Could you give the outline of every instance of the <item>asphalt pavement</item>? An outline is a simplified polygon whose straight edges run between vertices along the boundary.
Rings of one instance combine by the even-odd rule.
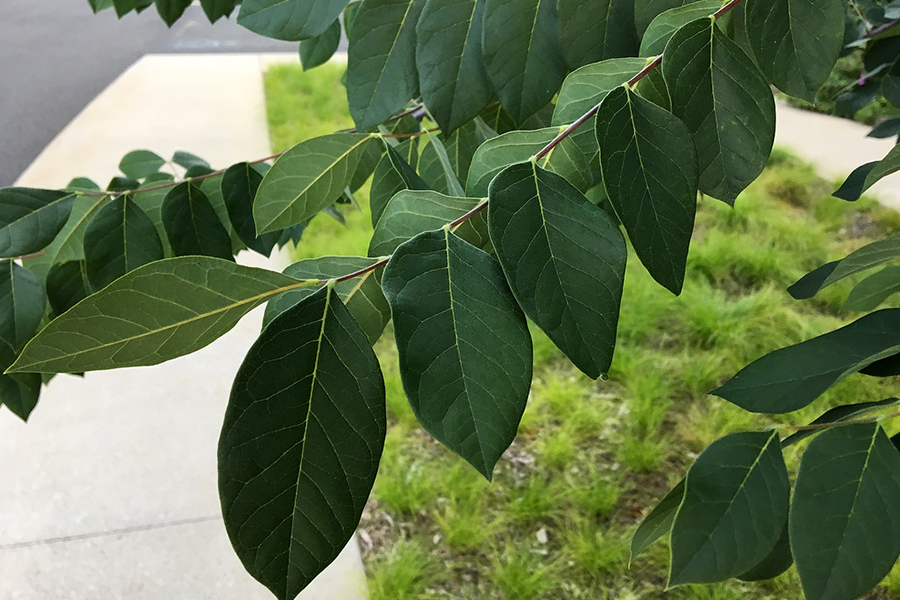
[[[168,29],[152,7],[140,14],[131,13],[119,21],[111,9],[94,16],[86,0],[0,0],[0,149],[0,187],[11,185],[46,145],[95,97],[128,67],[145,54],[296,52],[298,44],[267,39],[247,31],[235,23],[235,16],[210,24],[199,6],[192,6],[172,29]]]

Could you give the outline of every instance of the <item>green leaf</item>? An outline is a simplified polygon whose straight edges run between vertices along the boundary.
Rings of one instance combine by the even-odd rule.
[[[347,81],[347,91],[350,113],[357,127],[361,131],[383,122],[417,95],[419,87],[416,65],[416,50],[415,27],[426,0],[368,0],[361,4],[355,16],[349,34]]]
[[[361,330],[331,288],[327,286],[276,318],[252,346],[237,374],[227,408],[218,449],[219,492],[226,529],[237,554],[248,571],[282,600],[292,600],[334,559],[353,536],[376,476],[386,434],[385,389],[377,359]]]
[[[43,285],[33,273],[9,260],[1,260],[0,265],[0,341],[14,352],[18,352],[34,334],[40,323],[45,310],[46,297]]]
[[[141,185],[139,181],[128,177],[122,177],[116,176],[111,179],[106,189],[110,192],[123,192],[132,191],[138,189]]]
[[[338,199],[350,182],[366,146],[375,136],[368,134],[355,134],[339,133],[319,137],[304,141],[289,150],[277,160],[264,177],[257,194],[253,209],[257,232],[264,233],[281,229],[306,221]]]
[[[308,70],[326,63],[334,54],[337,50],[340,42],[341,34],[340,21],[336,19],[324,32],[314,37],[300,41],[299,54],[301,63],[304,70]]]
[[[443,182],[443,187],[448,195],[460,197],[465,195],[465,191],[460,183],[452,165],[446,149],[439,138],[428,131],[428,144],[423,151],[429,150],[437,157],[437,161],[440,165]]]
[[[777,544],[788,516],[790,486],[777,432],[746,432],[727,435],[707,447],[690,468],[685,478],[684,497],[675,517],[671,532],[671,562],[668,585],[715,582],[738,576],[759,564]]]
[[[793,558],[791,553],[789,531],[789,522],[786,521],[781,534],[775,546],[766,557],[755,566],[741,575],[736,577],[743,581],[761,581],[775,578],[785,572],[793,563]]]
[[[73,373],[132,366],[153,365],[193,352],[207,345],[231,329],[244,314],[278,294],[311,284],[268,270],[241,266],[226,260],[203,256],[188,256],[153,262],[130,272],[51,322],[29,342],[12,368],[14,372]]]
[[[77,191],[96,192],[100,192],[101,190],[98,184],[89,178],[81,177],[75,177],[67,185],[65,189],[67,191]]]
[[[223,187],[224,173],[217,173],[210,177],[205,178],[199,182],[200,191],[206,196],[213,208],[219,221],[224,227],[231,241],[231,251],[234,256],[247,247],[241,238],[235,231],[231,222],[224,196]]]
[[[634,2],[635,20],[635,26],[639,37],[643,37],[652,21],[659,15],[669,10],[692,3],[692,0],[644,0],[643,2]]]
[[[847,277],[883,264],[900,256],[900,232],[883,239],[872,242],[858,249],[842,259],[825,264],[806,275],[787,289],[795,299],[805,299],[813,297],[820,290]]]
[[[420,190],[427,190],[431,188],[428,185],[417,173],[415,168],[398,152],[391,146],[386,144],[385,147],[387,156],[394,169],[403,181],[403,185],[405,189]]]
[[[42,382],[40,374],[20,374],[13,376],[3,373],[0,377],[0,405],[4,405],[25,422],[38,402]],[[15,352],[5,344],[0,343],[0,370],[5,371],[15,359]]]
[[[200,0],[201,6],[210,22],[214,23],[221,18],[230,16],[237,4],[237,0]]]
[[[900,554],[900,455],[877,422],[834,428],[819,434],[810,444],[803,456],[797,477],[790,515],[791,548],[806,598],[810,600],[851,600],[867,592],[888,574]]]
[[[794,299],[807,299],[812,297],[822,288],[824,283],[841,261],[840,260],[827,263],[806,274],[799,280],[786,289]]]
[[[508,166],[528,160],[557,136],[565,128],[561,127],[550,127],[537,130],[525,131],[513,131],[500,135],[485,142],[476,151],[471,164],[466,185],[467,195],[471,197],[487,197],[489,184],[498,173]],[[538,162],[538,166],[552,171],[562,176],[580,190],[585,191],[591,186],[592,180],[588,159],[571,139],[566,138]]]
[[[482,48],[482,25],[485,0],[427,0],[416,25],[416,64],[418,69],[422,99],[444,134],[449,134],[478,115],[492,99],[492,89],[483,65]]]
[[[153,0],[112,0],[117,16],[121,19],[126,14],[132,11],[140,12],[153,4]]]
[[[491,241],[514,296],[527,316],[535,322],[582,372],[594,379],[608,372],[613,356],[627,253],[624,237],[613,220],[563,178],[528,162],[509,167],[500,173],[491,184],[488,221]]]
[[[859,311],[870,311],[876,308],[889,297],[900,290],[900,267],[896,266],[887,267],[859,282],[850,292],[842,310]]]
[[[312,38],[325,32],[338,18],[347,4],[347,0],[243,0],[237,19],[237,23],[259,35],[280,40],[297,41]]]
[[[203,167],[207,169],[211,168],[208,162],[201,158],[193,154],[183,151],[175,151],[171,161],[187,170],[197,167]]]
[[[373,173],[369,197],[370,203],[371,219],[373,227],[377,224],[387,204],[394,195],[401,190],[408,189],[405,180],[394,167],[390,157],[386,153],[379,161]],[[405,141],[397,146],[395,150],[404,160],[408,164],[415,168],[418,158],[417,141],[414,139]]]
[[[89,4],[94,14],[96,14],[103,10],[113,7],[113,0],[88,0],[88,4]]]
[[[190,182],[185,182],[171,189],[166,196],[161,207],[161,215],[168,239],[174,253],[179,256],[192,255],[205,255],[228,259],[233,258],[231,241],[228,232],[223,226],[210,202],[200,189]]]
[[[773,351],[745,367],[721,387],[711,392],[751,412],[764,413],[786,413],[807,406],[831,386],[878,360],[900,352],[900,309],[884,309],[867,315],[846,326],[798,344]]]
[[[73,206],[76,194],[60,191],[15,187],[0,189],[0,258],[12,258],[36,252],[49,245],[66,224]]]
[[[562,85],[552,117],[552,124],[559,126],[571,124],[603,100],[610,91],[625,83],[640,71],[646,64],[645,60],[637,58],[615,58],[582,67],[569,74]],[[594,132],[596,127],[596,117],[592,117],[570,136],[586,157],[593,158],[599,150],[596,136]]]
[[[858,167],[849,175],[847,179],[833,195],[839,198],[849,201],[857,201],[862,194],[881,179],[900,170],[900,144],[894,146],[884,158],[879,161],[867,163]]]
[[[75,198],[71,211],[65,225],[52,242],[42,251],[42,255],[24,260],[22,264],[41,278],[45,277],[51,266],[58,262],[84,260],[83,240],[86,227],[97,210],[109,201],[109,197],[80,196]]]
[[[876,409],[897,404],[899,398],[888,398],[880,401],[871,401],[839,406],[830,409],[812,422],[810,425],[839,424],[848,420],[856,418],[869,413]],[[797,431],[783,440],[782,445],[783,448],[791,445],[818,433],[821,429],[807,429]]]
[[[399,247],[383,273],[382,287],[391,307],[404,389],[419,422],[437,439],[469,462],[490,481],[496,462],[514,439],[528,397],[532,373],[532,346],[525,319],[508,288],[499,264],[487,254],[443,230],[421,233]]]
[[[114,199],[97,211],[87,226],[84,233],[84,249],[87,277],[93,289],[99,290],[128,272],[147,263],[164,258],[163,247],[153,222],[128,196],[124,195]]]
[[[364,331],[370,344],[377,342],[390,318],[390,309],[376,279],[376,270],[372,270],[356,278],[337,283],[334,288],[352,316]],[[298,279],[315,279],[326,280],[346,275],[373,265],[379,259],[349,256],[324,256],[312,259],[305,259],[288,266],[284,271],[285,275]],[[297,288],[278,296],[267,303],[262,327],[267,327],[276,317],[316,291],[313,287]]]
[[[740,192],[759,176],[766,164],[773,145],[775,132],[775,105],[771,89],[746,54],[717,27],[713,19],[707,17],[693,21],[677,31],[668,43],[662,65],[674,115],[682,120],[692,135],[700,164],[699,191],[732,205]]]
[[[54,318],[60,315],[88,296],[91,292],[88,284],[85,260],[75,260],[55,264],[48,272],[46,278],[46,293],[52,310],[50,315]]]
[[[643,57],[653,57],[662,54],[668,41],[678,29],[697,19],[710,16],[722,6],[721,0],[701,0],[667,10],[655,17],[648,27],[641,40],[639,55]],[[670,56],[666,54],[665,58],[667,62]]]
[[[135,150],[125,155],[119,164],[119,168],[122,173],[128,177],[134,179],[143,179],[153,174],[158,172],[161,167],[166,164],[166,160],[149,150]]]
[[[611,58],[633,56],[637,53],[638,45],[634,24],[634,5],[626,0],[559,0],[558,8],[559,33],[563,54],[569,67],[573,69],[592,63]]]
[[[680,293],[683,284],[686,260],[696,209],[698,178],[696,155],[689,131],[679,119],[623,86],[611,91],[602,102],[597,117],[597,136],[600,147],[600,163],[606,192],[633,245],[638,256],[655,280],[675,294]]]
[[[152,190],[143,190],[133,195],[132,199],[150,219],[156,228],[164,249],[165,256],[168,257],[172,256],[172,251],[168,239],[161,212],[162,205],[167,194],[172,188],[164,188]],[[155,187],[153,183],[148,184],[146,180],[142,188]],[[83,258],[83,252],[81,256],[68,258],[70,260],[80,259]]]
[[[635,89],[639,96],[668,111],[671,111],[671,102],[662,73],[662,69],[654,69],[641,79]]]
[[[253,202],[263,177],[248,163],[238,163],[227,169],[222,178],[222,184],[223,200],[226,207],[229,219],[236,233],[247,247],[266,256],[270,256],[271,252],[281,235],[280,231],[273,232],[257,236],[255,223],[252,215]]]
[[[167,26],[171,28],[183,14],[190,4],[191,6],[192,0],[154,0],[156,5],[157,11]]]
[[[829,76],[841,50],[845,26],[845,14],[844,3],[840,0],[755,0],[746,4],[745,26],[751,48],[758,64],[770,82],[783,92],[812,102],[818,90]]]
[[[684,478],[675,485],[657,505],[642,521],[632,538],[629,564],[633,562],[635,558],[658,539],[670,532],[674,518],[678,508],[681,504],[684,496]]]
[[[399,245],[425,231],[438,229],[460,217],[479,204],[482,199],[449,196],[433,191],[406,190],[399,192],[391,199],[376,226],[370,242],[368,253],[372,257],[385,256],[393,253]],[[488,243],[488,233],[483,219],[472,218],[461,224],[456,234],[477,247],[482,247]]]
[[[483,54],[488,77],[501,103],[516,123],[521,124],[545,106],[555,95],[567,72],[565,61],[560,44],[556,13],[556,3],[551,0],[485,0],[484,19]]]

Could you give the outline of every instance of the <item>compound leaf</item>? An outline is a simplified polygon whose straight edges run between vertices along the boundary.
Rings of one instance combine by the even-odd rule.
[[[282,600],[292,600],[338,555],[355,532],[376,476],[386,433],[385,388],[378,362],[365,336],[329,285],[281,314],[266,328],[251,348],[237,374],[226,411],[218,449],[219,491],[226,530],[237,554],[248,571]]]
[[[490,480],[494,465],[513,440],[527,400],[532,377],[532,346],[525,319],[508,288],[499,264],[493,258],[444,230],[421,233],[399,247],[384,272],[382,286],[391,307],[404,389],[414,411],[423,427],[449,448],[459,454]]]
[[[511,166],[500,173],[491,184],[488,222],[491,240],[514,296],[527,316],[535,322],[581,371],[595,379],[608,371],[613,355],[627,252],[624,237],[613,220],[563,178],[529,162]]]

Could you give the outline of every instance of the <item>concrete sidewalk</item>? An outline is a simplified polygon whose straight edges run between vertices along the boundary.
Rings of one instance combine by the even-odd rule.
[[[216,487],[216,445],[232,378],[260,328],[261,312],[255,311],[219,341],[196,353],[156,367],[90,373],[83,379],[61,375],[49,385],[26,426],[7,411],[0,411],[0,584],[1,600],[90,600],[267,599],[273,596],[247,574],[232,551],[222,523]],[[146,56],[115,81],[52,142],[18,181],[18,186],[62,187],[74,176],[88,176],[103,185],[115,174],[119,159],[131,149],[148,148],[167,158],[177,149],[193,152],[218,167],[270,154],[261,73],[261,58],[254,55]],[[363,566],[354,540],[337,562],[302,595],[302,599],[356,600],[365,599]],[[258,265],[279,270],[280,264],[247,254]]]

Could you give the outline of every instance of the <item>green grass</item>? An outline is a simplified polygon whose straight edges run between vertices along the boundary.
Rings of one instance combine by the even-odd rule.
[[[838,311],[852,281],[831,287],[811,301],[795,302],[783,289],[810,269],[900,228],[898,215],[865,199],[852,205],[829,197],[834,183],[821,180],[807,164],[777,149],[766,172],[739,198],[734,209],[710,198],[701,199],[683,294],[676,298],[654,282],[631,253],[628,265],[616,354],[608,381],[593,381],[580,374],[534,326],[535,370],[531,396],[516,440],[497,467],[492,485],[420,429],[403,394],[390,326],[376,347],[385,375],[390,432],[371,501],[360,527],[369,541],[364,548],[372,599],[443,598],[528,600],[542,598],[716,600],[800,598],[799,582],[793,570],[771,582],[750,584],[734,581],[712,586],[685,586],[663,593],[668,558],[666,545],[658,542],[628,568],[628,542],[637,524],[709,443],[729,432],[812,420],[832,403],[876,399],[891,395],[893,381],[853,376],[836,386],[812,406],[788,416],[758,417],[707,394],[749,362],[774,349],[826,332],[853,317]],[[267,75],[271,127],[277,148],[348,125],[338,67],[300,74],[298,68],[280,66]],[[345,209],[347,228],[324,216],[315,217],[297,249],[297,258],[329,254],[364,254],[371,230],[364,189],[359,195],[363,210]],[[900,593],[900,571],[895,570],[875,594]],[[304,107],[329,108],[320,118],[303,114]],[[803,443],[787,453],[794,462]]]

